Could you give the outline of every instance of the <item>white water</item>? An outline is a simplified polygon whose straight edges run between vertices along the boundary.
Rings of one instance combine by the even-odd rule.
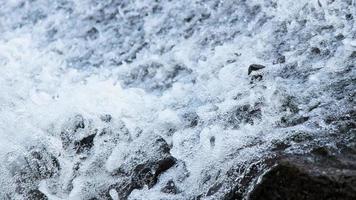
[[[73,116],[78,113],[93,121],[95,128],[104,126],[99,119],[102,114],[111,114],[113,119],[122,120],[135,140],[133,144],[123,141],[115,147],[107,147],[95,142],[92,158],[86,161],[81,173],[74,181],[74,188],[70,191],[52,191],[44,180],[41,184],[40,190],[52,199],[85,199],[88,191],[107,180],[106,173],[120,164],[122,153],[137,141],[144,143],[144,135],[161,135],[172,146],[171,155],[184,162],[187,168],[184,172],[180,166],[171,168],[160,177],[158,182],[152,189],[133,190],[130,199],[184,199],[199,194],[207,189],[210,183],[203,183],[204,171],[213,175],[219,171],[223,174],[237,163],[247,163],[268,153],[273,140],[286,138],[296,130],[306,130],[316,135],[330,128],[321,119],[325,114],[350,109],[354,106],[332,96],[328,85],[338,80],[337,72],[341,72],[356,61],[348,57],[355,49],[355,20],[345,20],[345,14],[350,13],[355,17],[356,8],[347,1],[319,1],[302,0],[298,1],[287,0],[221,1],[177,1],[156,3],[148,0],[122,1],[125,6],[109,4],[111,1],[77,0],[38,0],[34,1],[14,0],[0,0],[0,186],[0,198],[4,199],[6,194],[13,194],[15,184],[10,176],[11,162],[27,151],[30,146],[45,146],[53,155],[58,155],[62,168],[58,184],[66,185],[74,163],[72,156],[63,150],[59,137],[61,127]],[[218,117],[240,105],[261,103],[261,117],[252,124],[242,123],[235,130]],[[304,124],[286,128],[277,128],[276,123],[291,111],[281,109],[282,102],[288,95],[297,97],[300,116],[308,115],[311,119]],[[128,83],[130,72],[150,63],[162,63],[154,78]],[[184,192],[176,195],[162,194],[159,190],[169,178],[177,181],[187,170],[189,177],[175,184]],[[262,81],[251,85],[247,70],[248,66],[255,63],[265,65]],[[295,75],[281,79],[282,67],[296,62],[299,73],[311,73],[305,78]],[[200,118],[198,126],[189,129],[185,126],[181,114],[194,110]],[[310,47],[319,46],[321,41],[326,41],[326,46],[320,49],[329,49],[334,55],[314,58],[310,54]],[[185,69],[166,87],[156,87],[164,82],[177,64]],[[282,41],[286,41],[282,51],[287,63],[273,65],[276,55],[276,46]],[[100,9],[105,11],[104,16],[110,16],[110,12],[116,12],[115,19],[97,22],[89,16],[99,17]],[[89,165],[104,154],[105,167],[96,170]],[[133,59],[125,60],[144,43],[149,43]],[[333,25],[336,30],[316,32],[322,25]],[[346,37],[342,42],[329,42],[340,32]],[[88,38],[87,33],[94,26],[98,31],[95,39]],[[278,39],[276,31],[284,25],[287,32]],[[325,106],[309,112],[308,108],[318,103]],[[195,31],[190,37],[185,38],[186,30],[193,27]],[[138,129],[143,129],[143,136],[134,136]],[[95,170],[94,176],[84,175],[89,170]],[[199,20],[205,13],[211,13],[208,18]],[[177,130],[171,135],[166,132],[171,128]],[[306,26],[299,25],[301,20],[307,20]],[[195,14],[189,22],[183,20]],[[86,186],[85,182],[91,182],[94,186]],[[162,7],[153,13],[155,6]],[[22,199],[18,194],[12,198]],[[214,145],[209,141],[215,137]],[[235,16],[237,22],[230,22]],[[229,63],[233,58],[237,62]],[[355,75],[353,68],[351,74]]]

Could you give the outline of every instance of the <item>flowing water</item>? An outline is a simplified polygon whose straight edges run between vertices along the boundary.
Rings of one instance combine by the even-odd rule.
[[[159,175],[156,183],[150,186],[137,187],[127,195],[129,199],[192,199],[202,194],[202,199],[219,199],[232,187],[230,182],[237,182],[243,174],[225,175],[233,168],[245,168],[271,155],[275,144],[293,137],[302,135],[312,139],[306,143],[292,142],[285,151],[289,153],[300,153],[307,150],[306,146],[314,142],[331,146],[335,145],[328,135],[338,133],[339,127],[326,118],[350,115],[355,110],[356,4],[353,0],[230,0],[187,0],[171,1],[149,0],[0,0],[0,199],[24,199],[29,189],[37,189],[50,199],[104,199],[101,191],[109,191],[111,199],[119,199],[119,191],[111,188],[119,181],[123,181],[125,176],[117,175],[119,169],[128,170],[144,160],[155,156],[157,144],[153,143],[155,137],[163,138],[169,147],[169,153],[176,160],[174,165]],[[95,135],[90,144],[82,148],[72,142],[91,135]],[[161,192],[168,181],[173,181],[177,190],[173,193]],[[217,193],[206,195],[210,187],[217,183],[224,183]],[[265,67],[247,74],[251,64],[262,65]],[[33,158],[33,151],[40,152],[40,158]]]

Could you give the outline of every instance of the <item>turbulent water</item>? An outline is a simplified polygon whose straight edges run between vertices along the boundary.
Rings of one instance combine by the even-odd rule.
[[[140,0],[0,0],[0,199],[153,199],[221,199],[240,186],[241,198],[246,198],[249,190],[253,185],[253,179],[247,185],[245,177],[251,166],[263,170],[261,160],[272,157],[284,141],[290,141],[283,151],[289,154],[304,153],[313,144],[322,144],[331,148],[336,147],[335,133],[348,132],[347,141],[355,141],[354,129],[350,130],[355,116],[356,2],[352,0],[182,0],[176,1]]]

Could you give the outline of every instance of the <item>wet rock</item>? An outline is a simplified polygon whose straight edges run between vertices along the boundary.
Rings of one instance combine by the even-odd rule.
[[[214,194],[219,191],[222,186],[222,183],[217,183],[215,184],[211,187],[209,189],[206,195],[206,196],[210,196]]]
[[[232,168],[227,172],[225,181],[217,194],[224,194],[218,199],[231,200],[249,199],[252,200],[274,200],[323,199],[333,199],[350,200],[356,198],[356,170],[355,151],[339,151],[342,149],[348,149],[347,144],[352,143],[352,139],[342,140],[344,142],[338,142],[337,149],[329,149],[324,146],[318,146],[314,147],[310,143],[311,151],[301,154],[292,154],[282,151],[276,152],[273,156],[257,160],[254,164],[247,166],[236,166]],[[340,140],[335,137],[334,140]]]
[[[257,81],[261,81],[263,78],[263,76],[259,74],[257,75],[253,75],[251,78],[250,84],[252,84],[256,82]]]
[[[314,148],[311,152],[313,154],[319,156],[321,156],[325,157],[329,155],[329,152],[327,148],[325,147],[318,147]]]
[[[211,147],[214,147],[215,145],[215,138],[213,135],[210,139],[210,143]]]
[[[345,15],[346,20],[352,20],[353,18],[352,14],[350,13]]]
[[[350,56],[350,58],[356,58],[356,51],[353,51]]]
[[[282,151],[291,146],[291,145],[286,142],[287,141],[274,140],[276,141],[272,141],[272,146],[273,144],[272,150],[275,151]]]
[[[333,30],[334,30],[334,26],[332,25],[325,25],[327,26],[322,26],[319,28],[319,32],[324,31],[324,30],[328,31],[331,30],[329,31]]]
[[[305,199],[312,200],[327,199],[350,200],[356,198],[356,170],[343,169],[342,166],[335,167],[328,167],[331,165],[323,165],[323,163],[313,163],[304,158],[298,157],[296,158],[291,158],[279,161],[277,165],[263,175],[261,181],[257,184],[249,195],[249,199],[254,200],[285,200],[296,200]]]
[[[48,197],[40,191],[38,190],[31,190],[31,192],[30,190],[25,198],[27,200],[48,200]]]
[[[314,138],[306,133],[300,132],[296,134],[291,137],[290,140],[294,142],[299,143],[312,140]]]
[[[159,175],[171,167],[175,164],[175,159],[172,157],[167,157],[169,158],[164,158],[160,160],[157,162],[151,162],[144,164],[143,164],[136,166],[132,174],[132,178],[131,180],[135,186],[134,188],[137,189],[142,189],[144,185],[146,185],[150,188],[154,186],[156,183]]]
[[[251,185],[253,185],[255,181],[262,173],[264,169],[271,167],[275,163],[278,158],[274,157],[270,157],[272,158],[267,158],[256,160],[253,164],[249,165],[233,166],[226,174],[227,184],[223,185],[220,190],[223,194],[220,199],[227,200],[241,200],[248,195],[247,194],[250,189]]]
[[[343,134],[348,133],[355,131],[356,127],[355,118],[356,120],[356,111],[352,110],[350,111],[333,115],[326,116],[324,120],[326,124],[334,126],[334,127],[338,132]]]
[[[256,64],[251,64],[248,69],[248,75],[250,75],[253,71],[257,71],[266,67],[264,65]]]
[[[307,116],[290,116],[286,117],[282,117],[280,122],[282,126],[287,127],[298,126],[296,125],[302,124],[308,121],[309,119],[309,117]]]
[[[63,146],[66,150],[68,148],[75,138],[75,137],[79,131],[83,130],[85,128],[85,124],[84,119],[82,115],[77,115],[70,119],[69,119],[67,123],[65,123],[60,134],[60,137],[62,141]]]
[[[311,52],[314,54],[320,54],[321,52],[322,51],[318,48],[316,47],[312,47],[314,48],[311,48]]]
[[[125,156],[124,163],[120,165],[114,173],[126,177],[120,181],[111,188],[109,189],[114,189],[118,192],[120,199],[127,199],[128,195],[135,189],[142,189],[146,184],[150,188],[154,186],[157,182],[159,176],[174,165],[176,164],[176,160],[170,153],[170,148],[166,141],[162,138],[157,136],[158,137],[149,137],[148,140],[139,140],[130,145],[134,146],[127,152],[127,156]],[[144,143],[140,143],[144,141]]]
[[[198,125],[199,121],[199,117],[196,112],[187,112],[182,115],[184,125],[185,123],[187,127],[194,127]]]
[[[228,113],[227,123],[234,128],[238,128],[241,123],[243,123],[254,124],[254,120],[259,119],[262,117],[261,110],[258,106],[252,106],[248,104],[245,105],[241,106],[240,106],[234,109],[232,112]]]
[[[173,180],[169,180],[166,184],[161,190],[161,192],[166,193],[172,194],[176,194],[180,192],[179,191],[175,184]]]
[[[99,32],[94,26],[92,29],[91,27],[91,29],[87,31],[86,35],[86,39],[87,38],[91,40],[94,40],[98,38]]]
[[[97,134],[92,134],[83,138],[79,141],[75,141],[74,144],[74,148],[76,149],[76,153],[81,153],[86,150],[88,150],[92,148],[94,144],[94,139],[96,135]]]
[[[346,38],[345,37],[343,34],[339,34],[334,37],[338,40],[342,40]]]
[[[273,64],[280,64],[285,63],[286,59],[284,55],[279,55],[277,59],[274,61],[273,60]]]
[[[14,178],[16,185],[16,192],[25,196],[25,197],[29,197],[36,196],[45,198],[43,194],[38,191],[38,185],[41,180],[47,179],[56,176],[60,170],[60,166],[58,161],[56,157],[51,154],[44,148],[32,148],[25,154],[19,156],[9,164],[9,169],[11,173]],[[32,197],[28,199],[33,199]]]
[[[300,110],[298,106],[298,103],[295,97],[291,96],[288,96],[284,99],[283,99],[281,107],[282,107],[282,111],[289,111],[293,113],[298,113],[299,109]]]
[[[201,22],[209,18],[210,18],[211,14],[209,13],[202,13],[199,19],[197,20],[200,22]]]

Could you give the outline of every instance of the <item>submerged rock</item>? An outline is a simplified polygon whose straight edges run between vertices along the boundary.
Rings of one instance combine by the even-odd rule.
[[[74,139],[75,139],[76,135],[86,127],[85,122],[85,121],[82,115],[75,115],[75,116],[71,118],[63,125],[62,130],[60,134],[60,137],[62,141],[63,146],[65,149],[69,148]]]
[[[186,125],[184,126],[190,127],[194,127],[198,125],[199,121],[199,117],[196,112],[187,112],[182,115],[183,123]]]
[[[240,125],[241,124],[255,124],[253,123],[261,118],[261,109],[258,105],[254,106],[252,106],[248,104],[240,106],[239,106],[232,110],[231,112],[227,113],[227,117],[226,121],[228,126],[230,126],[234,128],[238,128]]]
[[[286,57],[283,55],[278,55],[277,59],[274,61],[273,60],[273,64],[282,64],[286,62]]]
[[[49,152],[44,148],[39,148],[32,148],[26,153],[18,157],[14,160],[9,165],[11,173],[15,180],[17,193],[23,195],[25,199],[47,199],[47,197],[41,192],[38,189],[40,181],[54,177],[59,175],[60,166],[57,158]]]

